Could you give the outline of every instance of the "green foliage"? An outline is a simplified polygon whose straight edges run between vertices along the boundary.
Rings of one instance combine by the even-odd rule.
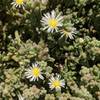
[[[20,93],[25,100],[100,100],[100,0],[25,0],[24,8],[12,7],[12,0],[0,0],[0,100],[18,100],[18,93]],[[63,26],[59,28],[67,29],[68,31],[73,28],[76,29],[74,36],[74,39],[71,39],[67,36],[61,38],[61,31],[51,33],[44,30],[41,22],[42,16],[48,12],[50,13],[53,9],[57,13],[61,12],[62,16],[64,16]],[[34,81],[31,82],[26,78],[25,73],[26,69],[30,68],[33,62],[38,62],[43,72],[44,80]],[[61,89],[62,90],[57,92],[54,90],[50,90],[48,83],[51,76],[53,74],[55,75],[56,73],[60,74],[61,78],[65,80],[65,87]]]

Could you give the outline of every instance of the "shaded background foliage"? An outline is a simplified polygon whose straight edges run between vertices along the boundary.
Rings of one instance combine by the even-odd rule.
[[[44,4],[41,3],[41,0],[37,3],[35,0],[30,0],[26,3],[25,10],[21,9],[16,9],[12,8],[11,4],[12,0],[0,0],[0,100],[17,100],[17,91],[21,92],[23,96],[28,100],[85,100],[100,100],[100,0],[48,0],[48,2]],[[61,34],[57,33],[53,34],[49,34],[41,30],[41,25],[40,21],[43,14],[52,10],[56,10],[57,12],[61,12],[67,19],[67,20],[73,22],[74,26],[78,31],[77,35],[76,35],[74,40],[67,39],[67,41],[63,39],[59,39]],[[38,61],[41,66],[42,66],[44,74],[45,80],[37,82],[30,82],[24,77],[25,68],[28,68],[34,61]],[[57,93],[54,91],[49,90],[47,82],[51,73],[59,73],[65,80],[66,84],[66,88],[62,89],[62,93]]]

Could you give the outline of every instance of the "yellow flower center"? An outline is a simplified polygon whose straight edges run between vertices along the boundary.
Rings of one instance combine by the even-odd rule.
[[[48,23],[51,28],[56,28],[58,24],[58,21],[55,19],[49,19]]]
[[[60,85],[61,85],[59,80],[56,80],[52,82],[52,85],[55,87],[60,87]]]
[[[39,77],[40,73],[40,69],[37,67],[33,68],[33,72],[32,70],[34,76],[37,77]]]
[[[66,35],[66,37],[69,33],[69,31],[67,30],[63,30],[64,35]]]
[[[24,0],[16,0],[16,4],[21,5],[22,5]]]

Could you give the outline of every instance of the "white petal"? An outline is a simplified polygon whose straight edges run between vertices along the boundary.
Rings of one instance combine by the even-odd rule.
[[[43,80],[44,78],[41,74],[39,77]]]
[[[51,13],[51,17],[53,18],[57,17],[56,16],[54,9]]]
[[[34,79],[34,77],[30,78],[30,81],[33,81]]]

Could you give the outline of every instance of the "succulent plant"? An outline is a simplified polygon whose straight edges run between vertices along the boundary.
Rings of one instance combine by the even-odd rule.
[[[100,0],[12,0],[0,0],[0,100],[100,100]]]

